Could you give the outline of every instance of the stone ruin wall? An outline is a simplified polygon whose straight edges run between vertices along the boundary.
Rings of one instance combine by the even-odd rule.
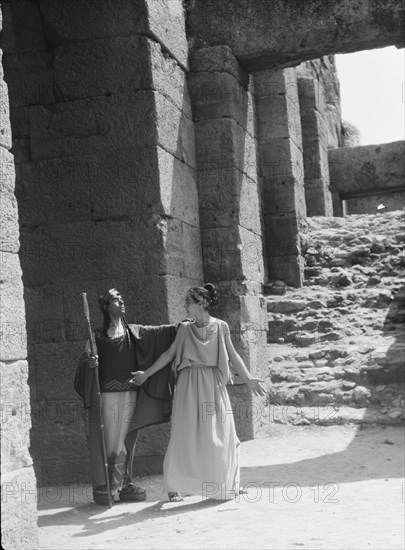
[[[115,285],[126,295],[130,322],[161,323],[178,321],[184,314],[179,298],[187,287],[211,279],[225,298],[217,314],[229,322],[237,348],[252,371],[260,375],[266,365],[266,317],[261,292],[264,281],[278,277],[299,288],[303,279],[302,249],[307,215],[332,215],[325,148],[339,144],[339,108],[331,86],[317,84],[327,79],[331,53],[399,43],[401,9],[395,0],[378,9],[371,0],[362,0],[359,13],[348,8],[337,15],[335,5],[318,14],[310,2],[304,20],[295,7],[286,19],[284,1],[269,3],[240,1],[238,13],[227,0],[218,3],[184,2],[173,0],[122,0],[118,11],[114,1],[3,1],[3,62],[1,151],[3,164],[2,207],[2,395],[6,417],[2,432],[2,487],[8,491],[2,530],[14,546],[32,548],[36,541],[33,458],[38,484],[88,481],[87,452],[80,404],[72,388],[75,364],[85,339],[79,293],[88,291],[92,316],[97,317],[96,294]],[[138,449],[140,473],[159,470],[167,440],[167,429],[145,430]],[[256,402],[239,382],[230,389],[239,434],[242,439],[254,437],[255,426],[245,411]],[[307,60],[320,58],[296,69],[291,68]]]
[[[405,168],[404,163],[405,141],[398,141],[384,144],[351,147],[333,148],[328,151],[329,165],[331,177],[331,187],[337,192],[339,199],[335,215],[351,214],[378,213],[378,205],[384,205],[384,211],[390,211],[402,209],[405,205]],[[343,209],[343,200],[345,204],[345,213]]]
[[[28,375],[27,347],[25,331],[25,309],[21,269],[18,255],[19,247],[19,232],[17,202],[14,194],[15,178],[14,158],[11,152],[12,145],[7,84],[4,79],[3,65],[0,65],[1,104],[0,119],[1,206],[0,232],[1,237],[0,260],[0,285],[1,337],[0,358],[1,380],[1,480],[2,504],[2,521],[2,548],[32,548],[38,546],[36,498],[36,482],[31,454],[29,450],[29,437],[31,425],[31,408]],[[0,9],[0,31],[3,26],[2,13]],[[0,49],[0,58],[4,53]]]

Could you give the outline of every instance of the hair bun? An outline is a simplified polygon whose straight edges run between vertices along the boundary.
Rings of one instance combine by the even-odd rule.
[[[204,289],[208,292],[210,297],[209,304],[210,306],[214,306],[218,304],[217,292],[213,284],[209,283],[208,283],[204,285]]]

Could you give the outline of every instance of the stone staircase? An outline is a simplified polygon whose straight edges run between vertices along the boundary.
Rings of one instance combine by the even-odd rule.
[[[287,407],[287,421],[297,424],[362,422],[399,423],[404,421],[405,343],[405,250],[404,211],[376,215],[355,215],[342,218],[309,218],[309,236],[304,244],[305,256],[305,283],[302,289],[289,288],[281,281],[274,281],[267,286],[268,336],[271,386],[268,403],[275,407]]]

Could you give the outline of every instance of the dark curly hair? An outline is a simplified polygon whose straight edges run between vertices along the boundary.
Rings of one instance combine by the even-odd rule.
[[[208,283],[201,287],[194,287],[189,289],[188,293],[191,297],[195,303],[199,303],[204,298],[207,300],[208,304],[206,308],[207,309],[216,305],[217,305],[218,301],[217,292],[213,284]]]

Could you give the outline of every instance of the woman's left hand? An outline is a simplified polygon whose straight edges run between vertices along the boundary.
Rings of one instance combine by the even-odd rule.
[[[262,385],[261,383],[264,383],[264,380],[257,378],[252,378],[247,381],[247,383],[250,389],[255,395],[264,396],[267,394],[266,390]]]
[[[132,376],[133,374],[134,376],[130,381],[130,383],[137,385],[141,385],[146,381],[148,377],[146,373],[143,371],[137,371],[135,372],[131,372]]]

